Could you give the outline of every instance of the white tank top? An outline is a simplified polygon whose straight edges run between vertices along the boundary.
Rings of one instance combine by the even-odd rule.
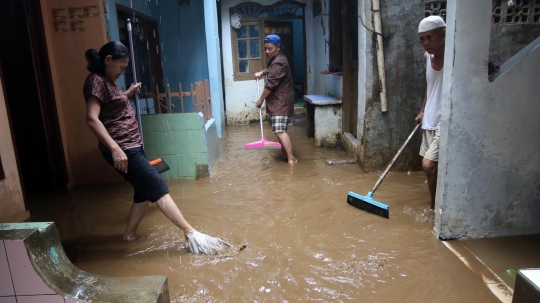
[[[435,130],[440,128],[440,122],[442,102],[442,92],[443,70],[437,71],[432,68],[431,59],[431,55],[427,54],[426,66],[427,96],[423,119],[422,124],[422,129],[431,130]]]

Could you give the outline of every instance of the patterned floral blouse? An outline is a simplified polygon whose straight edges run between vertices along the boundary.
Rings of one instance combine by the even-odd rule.
[[[86,103],[92,95],[101,100],[101,109],[99,118],[114,141],[124,150],[142,145],[141,137],[139,132],[135,114],[129,101],[123,90],[117,84],[95,73],[90,73],[86,79],[83,90]],[[100,151],[111,152],[103,143],[99,142],[99,147]]]

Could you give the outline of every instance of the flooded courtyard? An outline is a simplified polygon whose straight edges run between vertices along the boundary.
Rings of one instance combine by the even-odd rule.
[[[68,191],[30,197],[32,221],[55,221],[67,254],[76,267],[95,274],[112,276],[167,275],[171,302],[178,302],[500,302],[481,278],[471,270],[433,234],[434,213],[429,210],[429,194],[423,172],[401,173],[391,172],[374,195],[374,199],[390,206],[390,220],[356,209],[346,203],[348,190],[365,195],[375,183],[380,173],[363,173],[356,164],[326,165],[325,160],[348,158],[342,149],[313,148],[313,138],[306,138],[304,124],[300,121],[289,128],[294,153],[299,163],[295,165],[286,164],[278,150],[243,150],[244,144],[260,139],[259,125],[228,126],[221,143],[221,155],[210,178],[198,180],[168,180],[171,195],[188,221],[200,232],[226,239],[235,245],[235,250],[220,256],[194,255],[186,252],[184,235],[152,204],[138,230],[139,240],[130,243],[121,241],[132,200],[132,189],[127,183],[79,186]],[[265,128],[266,140],[277,140],[266,123]]]

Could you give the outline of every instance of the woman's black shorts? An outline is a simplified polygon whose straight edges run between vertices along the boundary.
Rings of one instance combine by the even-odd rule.
[[[128,159],[128,173],[126,174],[118,170],[117,170],[134,188],[134,203],[139,203],[147,201],[155,202],[169,192],[168,188],[160,174],[152,167],[146,157],[142,147],[136,147],[123,150]],[[114,163],[111,153],[101,152],[108,163],[114,167]]]

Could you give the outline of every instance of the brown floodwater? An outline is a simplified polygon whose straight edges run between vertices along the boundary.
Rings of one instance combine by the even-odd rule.
[[[346,203],[348,190],[365,195],[379,178],[379,173],[363,173],[356,164],[325,165],[327,159],[346,159],[346,152],[341,149],[314,148],[314,139],[305,137],[305,125],[300,121],[288,129],[299,164],[291,166],[281,159],[280,152],[275,150],[243,150],[244,144],[260,139],[259,125],[228,126],[221,143],[221,154],[210,179],[168,181],[171,195],[188,221],[201,232],[227,239],[238,247],[245,244],[245,249],[220,256],[194,255],[186,252],[184,235],[152,204],[138,231],[139,239],[131,243],[121,241],[131,203],[132,189],[127,183],[81,186],[63,192],[32,197],[32,221],[55,221],[66,252],[75,265],[88,272],[108,276],[167,275],[172,302],[296,302],[305,301],[328,302],[500,302],[477,276],[432,234],[434,215],[428,208],[429,195],[423,172],[390,173],[374,195],[374,199],[390,206],[390,220],[356,209]],[[267,140],[277,141],[266,123],[265,136]]]

